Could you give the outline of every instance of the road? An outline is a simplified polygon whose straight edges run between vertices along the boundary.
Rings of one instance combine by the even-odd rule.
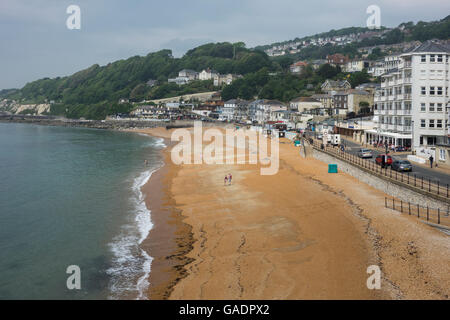
[[[440,171],[434,169],[421,167],[412,163],[413,167],[413,171],[411,174],[412,176],[416,175],[417,178],[423,178],[427,180],[430,179],[435,182],[439,181],[442,186],[450,185],[450,174],[446,174]],[[362,148],[360,144],[350,141],[346,139],[342,139],[346,147],[345,151],[350,154],[357,155],[358,150]],[[374,157],[373,159],[368,159],[366,160],[374,162],[377,155],[383,154],[385,153],[377,150],[372,150]],[[406,155],[401,156],[393,156],[393,159],[406,159]]]

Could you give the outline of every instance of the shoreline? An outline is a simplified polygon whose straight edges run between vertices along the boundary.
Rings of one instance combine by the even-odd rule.
[[[174,287],[180,280],[186,276],[185,266],[194,260],[187,257],[187,253],[192,250],[194,240],[192,231],[192,227],[184,222],[185,217],[183,216],[181,211],[177,209],[170,190],[174,176],[176,176],[179,168],[171,163],[169,159],[172,146],[169,139],[165,136],[137,130],[131,132],[143,133],[152,137],[163,138],[166,146],[161,152],[164,164],[152,174],[149,180],[141,189],[145,196],[145,203],[148,209],[151,213],[153,227],[150,231],[148,236],[141,244],[141,248],[149,254],[152,258],[151,271],[147,279],[149,283],[146,295],[148,299],[155,300],[159,300],[168,299]]]
[[[293,145],[286,140],[280,144],[280,170],[276,176],[262,176],[258,174],[261,165],[188,165],[176,166],[167,161],[170,148],[165,149],[166,168],[158,173],[163,197],[161,208],[167,212],[165,216],[175,235],[173,242],[180,241],[184,246],[182,251],[174,245],[162,255],[157,272],[152,268],[149,295],[151,299],[221,300],[226,299],[262,300],[327,299],[448,299],[450,284],[448,277],[450,244],[448,236],[412,218],[384,208],[384,193],[371,187],[344,173],[333,175],[327,174],[327,164],[312,158],[301,158]],[[368,277],[367,268],[373,265],[381,267],[382,290],[369,290],[366,285]],[[155,136],[169,136],[170,130],[151,129],[139,131]],[[233,185],[224,187],[222,177],[229,172],[233,173]],[[162,229],[153,233],[153,242],[163,235],[168,238]],[[177,233],[176,222],[182,226]],[[171,256],[168,251],[175,248]]]

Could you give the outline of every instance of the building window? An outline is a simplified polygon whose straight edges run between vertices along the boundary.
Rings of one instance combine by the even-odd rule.
[[[443,62],[443,58],[442,55],[437,55],[437,62]]]
[[[444,149],[440,149],[439,152],[440,150],[439,154],[440,160],[445,161],[446,161],[446,150]]]
[[[443,110],[443,104],[442,103],[438,103],[437,106],[437,112],[442,112]]]
[[[438,128],[442,128],[442,120],[439,120],[438,118],[436,126]]]
[[[436,143],[436,137],[427,137],[427,145],[435,145]]]
[[[421,119],[421,128],[425,128],[426,126],[426,120],[425,119]]]
[[[421,95],[426,95],[426,87],[421,87]]]
[[[425,103],[421,103],[421,112],[426,112],[426,104]]]
[[[430,119],[429,122],[429,128],[434,128],[435,126],[435,120],[434,119]]]
[[[421,79],[426,79],[426,70],[422,70],[421,69],[420,74]]]
[[[426,55],[421,55],[421,62],[424,63],[426,62]]]
[[[437,94],[438,96],[442,96],[443,92],[443,87],[437,87]]]
[[[430,94],[431,95],[435,95],[435,87],[434,86],[430,87],[429,95]]]
[[[435,110],[435,104],[434,103],[430,103],[429,106],[429,112],[434,112]]]
[[[430,79],[434,79],[435,77],[435,70],[430,70],[429,73],[429,77]]]
[[[430,55],[430,62],[435,62],[435,55]]]

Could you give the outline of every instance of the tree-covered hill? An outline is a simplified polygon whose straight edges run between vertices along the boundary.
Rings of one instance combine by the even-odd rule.
[[[319,46],[311,46],[301,49],[299,53],[292,55],[293,59],[324,59],[328,54],[340,53],[349,55],[351,57],[358,55],[358,48],[382,45],[388,45],[412,41],[423,41],[435,39],[445,40],[450,38],[450,15],[438,21],[425,22],[420,21],[415,24],[414,22],[408,22],[400,24],[399,26],[390,30],[383,27],[380,29],[386,31],[379,35],[365,38],[360,41],[355,41],[350,44],[343,46],[335,46],[331,45]],[[347,35],[366,32],[371,30],[367,28],[355,27],[350,27],[337,30],[333,30],[315,35],[277,43],[271,45],[259,46],[254,49],[262,51],[272,47],[299,41],[303,41],[321,37],[322,38]]]
[[[265,53],[246,49],[243,43],[219,43],[204,45],[189,51],[181,58],[174,58],[170,49],[148,54],[146,57],[137,56],[124,60],[117,61],[104,66],[95,65],[67,77],[46,78],[31,82],[19,90],[1,91],[0,97],[14,99],[21,103],[41,103],[53,101],[51,112],[72,117],[84,117],[100,119],[109,114],[129,111],[130,105],[118,105],[119,99],[124,98],[134,101],[141,101],[145,99],[154,99],[218,89],[213,87],[212,81],[195,81],[187,85],[181,86],[171,83],[166,83],[168,78],[177,76],[179,71],[183,69],[192,69],[198,71],[208,68],[214,69],[221,73],[234,73],[244,75],[265,68],[271,69],[276,68]],[[146,84],[150,79],[158,80],[158,84],[152,87]]]

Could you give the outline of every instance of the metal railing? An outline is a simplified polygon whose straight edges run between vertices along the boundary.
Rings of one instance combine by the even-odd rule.
[[[431,178],[417,177],[417,175],[409,172],[406,173],[392,170],[391,166],[383,168],[374,162],[364,159],[341,150],[340,148],[327,145],[323,145],[321,141],[313,140],[313,147],[324,152],[336,157],[358,167],[362,168],[371,173],[394,181],[399,184],[407,186],[411,189],[420,190],[423,192],[436,196],[443,201],[450,202],[450,191],[449,184],[441,184],[440,181],[432,181]]]
[[[411,216],[417,216],[417,218],[441,225],[450,226],[450,213],[449,215],[450,208],[447,208],[447,210],[442,210],[439,208],[431,208],[428,206],[422,206],[419,204],[415,204],[393,198],[389,198],[385,197],[385,207],[403,213],[407,214]]]

